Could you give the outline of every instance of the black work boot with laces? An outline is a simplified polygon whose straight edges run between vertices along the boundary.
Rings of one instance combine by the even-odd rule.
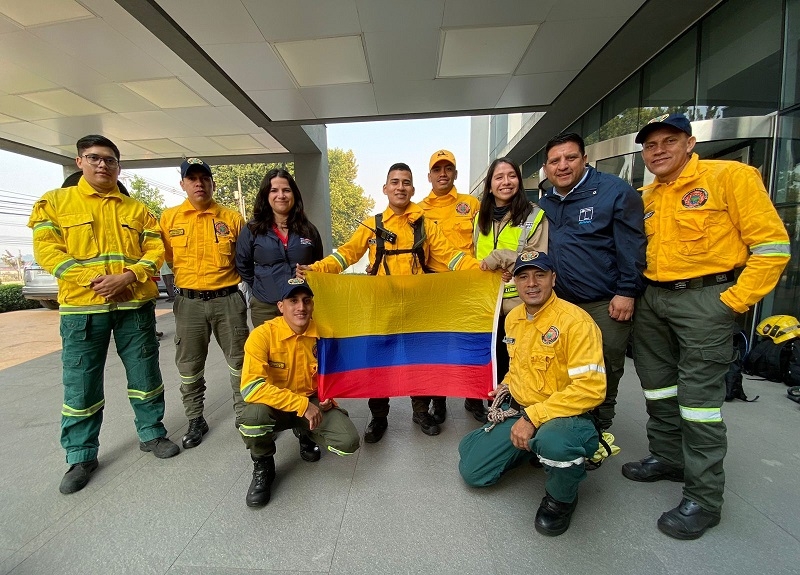
[[[191,419],[189,422],[189,426],[187,432],[183,437],[182,442],[184,449],[188,449],[196,447],[201,444],[203,435],[209,431],[209,427],[204,417],[200,416],[200,417]]]
[[[267,456],[258,458],[253,457],[254,468],[253,473],[253,477],[246,496],[246,504],[250,507],[262,507],[269,503],[271,496],[271,486],[276,476],[275,471],[274,456]]]
[[[309,437],[298,428],[293,428],[293,434],[299,439],[300,451],[300,455],[303,460],[307,462],[315,462],[320,460],[321,456],[321,451],[319,445],[317,444]]]

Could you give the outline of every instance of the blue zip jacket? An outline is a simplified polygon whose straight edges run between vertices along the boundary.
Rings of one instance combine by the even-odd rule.
[[[308,265],[323,258],[323,248],[321,238],[317,229],[310,223],[314,237],[304,238],[295,233],[289,232],[287,249],[272,229],[265,235],[261,234],[254,236],[248,226],[244,226],[237,239],[236,252],[236,267],[243,280],[252,288],[253,296],[261,302],[275,304],[280,300],[287,281],[295,276],[296,264]]]
[[[644,278],[646,238],[644,231],[643,203],[640,195],[628,183],[613,175],[599,172],[587,165],[588,173],[583,181],[563,199],[552,188],[538,201],[549,221],[549,254],[557,274],[555,291],[558,296],[572,303],[585,303],[608,300],[617,295],[637,298],[644,290]]]

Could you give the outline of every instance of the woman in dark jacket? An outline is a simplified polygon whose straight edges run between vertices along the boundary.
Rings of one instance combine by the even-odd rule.
[[[252,324],[256,327],[280,314],[277,305],[288,280],[294,276],[297,263],[307,265],[323,258],[323,247],[319,232],[306,216],[300,191],[293,177],[285,169],[272,169],[264,177],[255,200],[253,219],[247,224],[238,237],[236,251],[236,267],[243,280],[250,286],[252,293],[250,303]]]

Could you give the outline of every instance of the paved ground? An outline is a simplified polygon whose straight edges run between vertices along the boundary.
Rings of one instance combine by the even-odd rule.
[[[623,380],[619,413],[613,429],[623,452],[592,473],[582,486],[580,503],[569,532],[558,538],[545,538],[533,531],[533,517],[543,493],[543,472],[526,466],[511,473],[496,487],[480,490],[465,487],[457,474],[457,443],[475,425],[455,398],[449,401],[449,416],[439,437],[427,437],[412,425],[409,399],[393,399],[389,431],[380,444],[366,445],[353,457],[341,458],[326,454],[314,465],[301,461],[295,438],[286,432],[278,439],[277,475],[271,504],[255,511],[243,503],[253,467],[234,426],[226,365],[215,346],[206,373],[211,386],[205,412],[212,429],[201,446],[164,461],[138,450],[120,362],[112,351],[107,362],[107,403],[101,439],[100,466],[86,490],[66,497],[57,490],[66,467],[57,429],[61,402],[60,354],[45,344],[57,337],[57,314],[39,310],[43,327],[12,355],[32,350],[41,355],[0,371],[0,574],[74,574],[265,575],[312,573],[560,574],[800,574],[800,498],[796,497],[800,477],[800,409],[786,398],[783,384],[746,380],[746,393],[762,397],[755,404],[727,403],[724,412],[729,429],[726,503],[721,524],[693,543],[665,538],[655,527],[657,517],[680,501],[679,483],[635,484],[619,474],[622,463],[646,455],[644,402],[631,364]],[[174,320],[162,300],[158,327],[167,333],[160,349],[167,399],[166,426],[176,442],[186,430],[173,360]],[[30,318],[3,313],[0,359],[5,358]],[[342,400],[361,430],[369,415],[365,400]]]

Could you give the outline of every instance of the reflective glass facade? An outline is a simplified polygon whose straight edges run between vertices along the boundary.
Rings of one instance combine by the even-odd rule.
[[[727,0],[679,37],[564,131],[574,131],[584,136],[590,161],[601,171],[615,174],[639,188],[654,178],[646,169],[632,137],[651,118],[666,113],[681,112],[696,122],[703,121],[706,138],[699,137],[696,150],[701,157],[738,160],[750,164],[760,170],[791,238],[792,260],[774,293],[764,300],[758,318],[778,313],[800,316],[800,0]],[[523,164],[526,188],[533,197],[545,155],[543,149]]]

